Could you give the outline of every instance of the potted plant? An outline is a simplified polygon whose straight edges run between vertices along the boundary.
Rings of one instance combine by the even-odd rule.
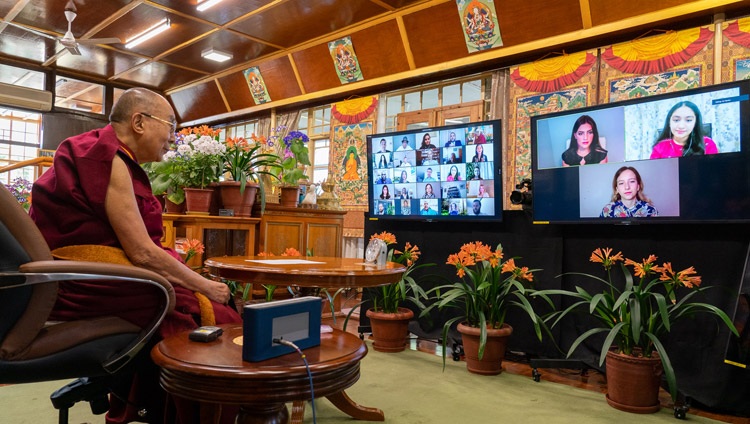
[[[183,174],[183,168],[184,162],[177,159],[176,149],[170,149],[159,162],[149,162],[142,165],[148,176],[151,184],[153,194],[156,196],[165,196],[165,207],[167,213],[183,213],[184,209],[185,193],[183,189],[185,185]]]
[[[408,323],[414,315],[413,311],[403,306],[406,301],[411,301],[420,309],[426,308],[422,301],[427,298],[427,294],[411,274],[417,269],[436,265],[432,263],[416,265],[421,253],[418,246],[406,241],[403,252],[390,247],[387,253],[386,260],[390,262],[394,262],[407,266],[400,280],[390,284],[368,289],[371,298],[364,300],[350,310],[344,324],[345,329],[352,313],[366,303],[371,302],[373,307],[366,311],[366,316],[370,319],[373,341],[373,348],[378,351],[387,352],[399,352],[405,350],[408,331]],[[395,235],[388,232],[382,232],[371,236],[370,240],[379,238],[389,246],[395,246],[397,242]]]
[[[613,255],[611,248],[598,248],[591,253],[590,262],[601,263],[606,274],[605,278],[590,274],[574,272],[563,274],[591,279],[602,285],[602,290],[591,293],[581,286],[569,291],[556,289],[539,291],[540,295],[562,295],[572,297],[576,302],[562,310],[555,312],[548,317],[553,326],[570,313],[581,308],[599,321],[600,325],[581,334],[572,344],[567,355],[571,355],[582,342],[595,334],[606,333],[601,349],[599,364],[606,362],[606,370],[608,391],[607,402],[615,408],[631,412],[644,413],[657,412],[660,408],[658,393],[662,369],[665,376],[672,399],[676,401],[677,389],[675,373],[662,340],[677,320],[700,313],[708,313],[720,318],[733,334],[739,334],[726,313],[711,304],[694,301],[697,295],[707,288],[699,288],[701,280],[692,266],[681,271],[673,271],[671,262],[665,262],[660,266],[656,264],[657,256],[651,255],[639,262],[623,258],[621,251]],[[613,282],[612,270],[618,263],[624,280],[622,288]],[[690,290],[678,300],[677,290]],[[628,266],[633,267],[633,274],[629,271]]]
[[[458,280],[454,282],[436,287],[429,291],[429,295],[434,294],[436,301],[422,312],[422,316],[426,315],[433,307],[457,309],[461,314],[449,320],[444,324],[442,332],[444,364],[447,350],[446,346],[449,328],[458,321],[458,330],[461,334],[468,370],[474,373],[486,375],[494,375],[502,372],[502,362],[508,337],[512,334],[512,328],[505,320],[509,307],[516,307],[526,312],[534,326],[537,337],[541,340],[541,327],[544,321],[535,311],[529,299],[534,290],[529,286],[533,280],[533,270],[515,265],[515,257],[502,262],[503,250],[499,243],[494,250],[488,245],[478,241],[464,244],[458,253],[449,255],[446,263],[455,266]]]
[[[214,130],[207,126],[202,126],[182,129],[177,135],[174,153],[167,152],[177,164],[182,171],[182,175],[186,200],[187,213],[208,214],[214,189],[206,188],[211,184],[218,182],[224,168],[224,155],[226,146],[217,139],[221,130]]]
[[[31,195],[32,183],[24,178],[17,177],[8,185],[6,185],[7,188],[13,195],[25,210],[28,212],[30,208],[31,204]]]
[[[299,199],[299,180],[305,180],[309,177],[305,174],[304,165],[311,165],[308,148],[306,144],[309,140],[307,135],[298,131],[292,131],[283,137],[284,147],[284,152],[279,172],[281,183],[281,198],[280,203],[285,206],[296,207]]]
[[[261,214],[265,209],[265,188],[260,182],[260,175],[266,175],[276,178],[276,172],[280,166],[280,158],[272,152],[273,147],[265,137],[252,134],[250,141],[243,138],[229,138],[225,140],[224,170],[231,177],[231,181],[224,181],[220,183],[223,208],[233,209],[236,216],[250,216],[256,195],[256,191],[260,190]]]

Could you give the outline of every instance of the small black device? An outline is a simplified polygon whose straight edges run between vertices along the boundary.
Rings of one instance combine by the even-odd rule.
[[[189,339],[193,341],[204,342],[209,342],[215,340],[223,333],[223,329],[219,327],[213,326],[202,326],[190,332]]]

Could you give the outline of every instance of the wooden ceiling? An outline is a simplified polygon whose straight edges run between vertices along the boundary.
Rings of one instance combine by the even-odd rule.
[[[0,62],[40,70],[54,70],[58,74],[122,87],[143,86],[165,93],[174,106],[180,122],[192,124],[224,122],[272,108],[343,99],[353,94],[377,93],[387,87],[412,84],[535,60],[549,52],[591,47],[628,39],[651,29],[669,29],[710,23],[723,12],[728,17],[750,15],[750,0],[495,0],[504,46],[482,52],[469,53],[464,41],[456,0],[225,0],[203,12],[196,11],[198,0],[73,0],[78,13],[71,30],[77,39],[116,37],[125,42],[164,18],[169,18],[172,26],[161,35],[129,50],[122,43],[80,46],[81,56],[72,55],[56,41],[0,22]],[[68,28],[64,13],[68,0],[0,0],[0,19],[54,36],[62,36]],[[341,85],[326,43],[350,35],[365,81]],[[272,102],[256,105],[241,72],[251,66],[259,66]],[[234,58],[221,64],[203,59],[200,53],[210,47],[231,53]],[[14,76],[0,74],[0,82],[13,83]],[[79,93],[78,87],[70,87],[69,93]]]

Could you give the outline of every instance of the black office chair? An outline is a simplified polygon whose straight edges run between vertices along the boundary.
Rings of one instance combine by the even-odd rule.
[[[55,260],[38,228],[9,191],[0,183],[0,384],[28,383],[64,379],[79,379],[54,393],[52,403],[59,411],[59,423],[68,423],[68,408],[80,400],[90,401],[94,414],[105,413],[109,407],[107,396],[116,379],[129,378],[134,359],[147,343],[167,313],[174,308],[175,298],[172,286],[167,280],[153,272],[132,266],[92,262]],[[58,282],[67,280],[90,280],[129,284],[147,284],[152,288],[159,305],[149,325],[143,329],[117,317],[110,317],[53,323],[47,321],[57,297]],[[141,353],[148,355],[147,349]]]

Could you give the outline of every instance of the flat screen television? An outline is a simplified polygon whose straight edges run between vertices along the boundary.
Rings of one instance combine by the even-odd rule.
[[[531,117],[532,197],[533,220],[537,223],[613,223],[738,222],[750,220],[750,81],[739,81],[556,113]]]
[[[501,120],[488,121],[369,135],[367,139],[368,159],[369,217],[380,219],[443,221],[460,221],[502,220],[502,201],[503,197],[501,165]]]

